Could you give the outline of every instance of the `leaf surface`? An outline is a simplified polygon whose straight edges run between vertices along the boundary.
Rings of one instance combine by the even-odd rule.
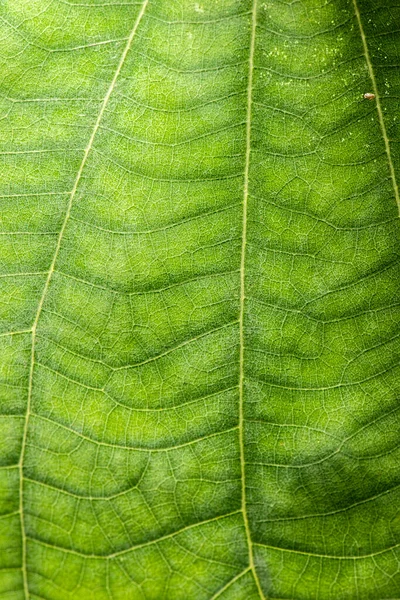
[[[394,600],[400,598],[399,339],[399,98],[400,8],[388,0],[355,0],[284,2],[277,0],[143,0],[7,0],[0,5],[0,318],[0,600]]]

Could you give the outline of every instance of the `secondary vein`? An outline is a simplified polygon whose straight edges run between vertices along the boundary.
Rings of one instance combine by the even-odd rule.
[[[361,16],[357,2],[357,0],[353,0],[354,9],[361,36],[365,57],[374,93],[378,116],[383,138],[393,186],[395,198],[400,216],[400,194],[393,162],[391,154],[390,142],[388,137],[379,93],[367,42],[365,33],[361,18]]]
[[[261,599],[266,600],[264,596],[255,567],[252,541],[246,502],[246,480],[245,465],[244,442],[244,315],[245,293],[245,263],[247,239],[247,221],[249,186],[249,177],[251,146],[251,131],[254,61],[256,29],[257,5],[257,0],[253,0],[249,64],[249,70],[247,94],[246,142],[246,147],[244,181],[243,210],[242,243],[241,252],[240,275],[240,313],[239,320],[240,342],[239,395],[239,436],[241,467],[242,495],[241,500],[241,504],[247,540],[248,540],[249,562],[249,566],[251,570]]]
[[[101,105],[93,130],[86,148],[71,192],[64,219],[58,237],[55,251],[49,269],[32,328],[32,337],[27,406],[22,440],[20,457],[18,465],[20,474],[19,505],[22,543],[22,562],[21,566],[23,577],[23,582],[25,599],[29,600],[29,594],[26,559],[27,559],[27,538],[25,528],[23,500],[24,486],[23,465],[25,456],[29,419],[31,412],[31,406],[35,357],[36,332],[43,306],[50,284],[54,271],[56,262],[59,254],[63,237],[71,212],[73,201],[81,179],[88,157],[93,146],[93,143],[111,95],[115,87],[116,82],[123,66],[135,35],[146,9],[149,0],[144,0],[143,4],[132,29],[125,46],[112,80]]]

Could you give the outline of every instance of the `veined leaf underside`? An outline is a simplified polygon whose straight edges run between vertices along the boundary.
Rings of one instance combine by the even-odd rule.
[[[145,0],[141,2],[90,0],[11,0],[1,6],[0,197],[0,315],[0,598],[6,600],[189,600],[386,600],[400,598],[399,551],[399,312],[398,69],[400,8],[387,1],[356,0],[284,2],[276,0]]]

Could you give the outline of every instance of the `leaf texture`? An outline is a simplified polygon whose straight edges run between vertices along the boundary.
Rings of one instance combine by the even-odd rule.
[[[264,0],[5,0],[0,7],[0,317],[0,600],[391,600],[400,599],[399,300],[399,104],[400,7],[390,0],[303,0],[299,2]]]

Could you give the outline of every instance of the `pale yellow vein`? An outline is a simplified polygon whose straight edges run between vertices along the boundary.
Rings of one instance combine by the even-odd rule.
[[[393,162],[391,154],[390,142],[387,133],[380,97],[371,59],[364,29],[361,18],[361,15],[358,7],[357,0],[353,0],[354,9],[361,36],[366,61],[375,99],[378,116],[383,138],[389,166],[390,174],[393,186],[395,198],[400,216],[400,194],[398,186]]]
[[[27,558],[27,546],[26,542],[27,538],[25,528],[23,500],[24,486],[23,466],[26,448],[29,419],[31,412],[31,405],[35,356],[36,332],[43,306],[55,268],[65,230],[69,219],[74,198],[80,182],[88,157],[93,146],[93,143],[111,95],[115,87],[116,83],[129,51],[134,37],[144,14],[149,0],[144,0],[143,4],[132,29],[125,46],[114,75],[103,101],[91,135],[83,156],[70,196],[64,220],[59,233],[54,254],[47,276],[32,328],[32,335],[31,356],[29,377],[27,407],[25,418],[25,423],[23,432],[19,465],[20,479],[19,502],[19,509],[21,526],[22,546],[22,562],[21,566],[22,570],[25,600],[29,600],[29,595],[26,560]]]
[[[243,204],[243,215],[242,238],[240,273],[240,315],[239,319],[240,341],[239,398],[239,436],[241,467],[242,495],[241,503],[246,535],[248,543],[249,559],[249,563],[261,600],[265,599],[255,566],[252,540],[249,521],[247,512],[246,497],[246,478],[244,444],[244,316],[245,294],[245,263],[247,239],[247,220],[249,185],[249,178],[251,147],[251,131],[253,84],[256,27],[257,9],[257,0],[253,0],[249,63],[249,69],[247,95],[246,143]]]
[[[228,583],[218,590],[210,599],[211,600],[216,600],[216,599],[221,597],[224,592],[230,588],[232,586],[247,573],[251,570],[250,566],[235,576],[235,577],[228,581]]]

